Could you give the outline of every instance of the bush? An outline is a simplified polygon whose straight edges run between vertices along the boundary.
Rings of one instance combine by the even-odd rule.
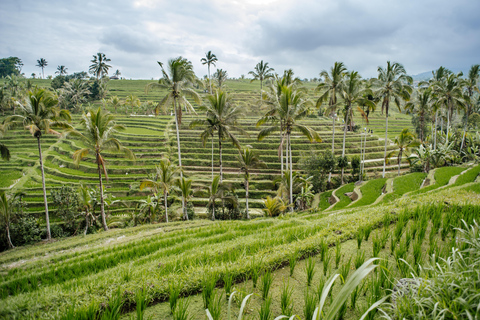
[[[79,212],[81,212],[79,200],[78,195],[75,189],[67,185],[63,185],[60,189],[51,191],[51,195],[53,199],[53,204],[57,210],[57,216],[63,219],[64,223],[65,232],[60,232],[61,236],[75,234],[81,225],[77,219],[80,215]]]
[[[13,214],[10,229],[12,243],[16,246],[20,246],[37,242],[41,240],[42,230],[38,221],[34,216],[28,213],[24,212],[25,203],[22,199],[13,201],[12,205],[13,209]],[[3,240],[2,245],[3,247]]]

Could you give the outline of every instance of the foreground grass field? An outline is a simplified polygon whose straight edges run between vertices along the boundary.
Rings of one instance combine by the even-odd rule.
[[[286,275],[282,270],[295,256],[295,261],[311,255],[326,254],[324,247],[344,243],[339,263],[335,249],[331,249],[330,259],[327,265],[327,275],[341,270],[356,251],[348,240],[357,238],[359,232],[367,240],[366,230],[373,230],[385,224],[386,219],[396,221],[401,213],[410,219],[412,214],[430,219],[439,243],[448,243],[451,236],[451,224],[457,225],[460,220],[451,220],[447,214],[436,218],[434,213],[441,209],[429,209],[445,203],[462,207],[466,205],[479,206],[480,202],[477,185],[466,178],[469,183],[397,200],[381,205],[334,211],[329,216],[318,212],[306,214],[297,214],[275,219],[256,219],[252,221],[226,221],[222,222],[196,221],[181,223],[147,225],[139,227],[110,231],[84,237],[75,237],[51,243],[15,249],[0,255],[1,271],[0,296],[0,317],[7,319],[18,318],[60,319],[65,316],[72,305],[74,313],[79,314],[92,307],[99,313],[119,291],[126,312],[135,306],[136,293],[146,289],[148,305],[169,300],[172,285],[178,288],[181,296],[193,296],[190,312],[198,319],[204,319],[203,307],[198,305],[195,295],[203,290],[206,279],[214,279],[217,286],[224,287],[226,278],[231,278],[237,289],[247,293],[260,291],[252,288],[252,276],[267,270],[275,271],[273,288],[274,314],[278,315],[278,289]],[[406,253],[394,252],[401,244],[403,231],[384,231],[385,242],[390,241],[392,249],[387,246],[381,254],[396,258]],[[156,319],[172,319],[163,303],[148,312],[156,315]],[[301,262],[294,273],[291,285],[304,282]],[[302,308],[303,295],[296,288],[295,299],[295,312]],[[316,274],[313,286],[319,286],[320,262],[327,260],[317,258]],[[356,308],[349,309],[348,314],[357,315],[369,301],[365,300]],[[264,300],[254,298],[249,312],[254,315],[257,307]],[[382,233],[373,231],[368,241],[378,242]],[[467,171],[474,180],[478,175],[478,166]],[[478,216],[478,207],[469,207],[468,211]],[[366,259],[369,255],[369,249],[362,247],[366,252]],[[352,257],[350,268],[355,264]],[[404,272],[401,266],[397,272]]]

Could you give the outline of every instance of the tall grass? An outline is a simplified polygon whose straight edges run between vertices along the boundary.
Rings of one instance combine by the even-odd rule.
[[[271,271],[268,269],[267,269],[261,279],[261,287],[262,297],[264,300],[268,297],[271,286],[273,281],[273,277]]]
[[[293,293],[293,288],[290,287],[289,280],[286,283],[284,279],[281,291],[280,303],[282,315],[285,315],[289,317],[292,316],[293,308],[293,301],[292,297]]]
[[[310,256],[307,260],[305,265],[305,269],[307,278],[307,286],[310,287],[315,273],[315,260]]]

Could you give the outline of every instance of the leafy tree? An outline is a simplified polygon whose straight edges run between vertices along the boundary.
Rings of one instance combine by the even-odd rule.
[[[382,99],[382,115],[385,110],[386,123],[384,159],[382,178],[385,178],[385,172],[387,155],[388,135],[388,121],[390,102],[394,102],[400,112],[402,101],[407,101],[410,99],[410,95],[412,91],[411,83],[413,82],[412,78],[406,74],[405,68],[400,63],[387,61],[387,68],[378,67],[378,77],[374,79],[373,86],[374,94]]]
[[[131,111],[133,114],[134,110],[135,110],[140,107],[141,103],[139,98],[135,95],[131,94],[127,96],[125,100],[125,104],[130,106],[131,107]]]
[[[5,78],[6,85],[9,95],[9,97],[8,104],[12,105],[13,103],[13,109],[15,115],[16,113],[16,105],[15,101],[21,99],[23,95],[23,92],[24,88],[22,84],[19,80],[19,77],[14,75],[10,75]]]
[[[176,166],[172,165],[169,159],[163,158],[158,165],[155,166],[156,172],[155,176],[151,179],[147,179],[143,181],[140,185],[140,190],[147,188],[151,189],[154,193],[154,195],[161,193],[163,194],[165,209],[165,214],[167,224],[168,222],[168,201],[167,197],[176,180],[176,175],[178,174],[178,170]]]
[[[410,132],[408,128],[404,128],[398,136],[396,137],[394,142],[397,146],[397,150],[393,150],[388,154],[386,159],[387,163],[390,158],[397,155],[398,167],[398,177],[400,174],[400,169],[402,156],[404,152],[410,152],[411,148],[420,146],[420,144],[415,138],[414,134]]]
[[[315,91],[320,92],[320,97],[318,98],[316,106],[319,108],[328,101],[328,105],[326,111],[332,118],[332,154],[336,153],[335,152],[334,148],[335,132],[336,109],[338,108],[337,100],[342,90],[343,85],[343,80],[344,74],[347,70],[343,62],[335,62],[333,67],[330,69],[330,73],[326,70],[320,71],[320,77],[324,80],[316,87]],[[329,183],[331,179],[331,172],[328,178]]]
[[[1,223],[5,229],[7,240],[8,245],[9,249],[13,249],[15,247],[14,246],[11,240],[10,231],[10,225],[12,217],[12,215],[11,200],[7,198],[5,191],[1,190],[0,191],[0,215]]]
[[[36,66],[42,69],[42,78],[44,78],[44,68],[46,68],[48,64],[48,62],[43,58],[39,58],[41,59],[37,60],[37,64]]]
[[[47,233],[47,240],[51,240],[48,206],[46,194],[45,179],[42,153],[41,146],[41,140],[42,134],[54,134],[60,137],[60,133],[52,129],[53,127],[72,128],[67,122],[71,121],[70,113],[66,110],[58,108],[58,100],[49,92],[43,89],[36,88],[34,91],[29,91],[24,102],[16,101],[16,103],[19,107],[22,115],[14,115],[9,119],[15,124],[21,124],[26,128],[28,128],[33,137],[37,138],[37,141],[42,179],[42,185],[45,209]]]
[[[100,52],[95,55],[93,55],[93,59],[91,61],[92,63],[89,68],[89,72],[95,76],[97,80],[104,77],[102,76],[108,75],[108,70],[112,67],[106,63],[111,61],[111,59],[106,58],[105,54]]]
[[[219,175],[212,177],[212,181],[210,185],[206,188],[207,194],[209,201],[207,205],[208,210],[211,212],[211,217],[212,221],[214,221],[216,217],[215,213],[216,205],[216,200],[220,198],[223,198],[223,194],[228,191],[228,186],[220,181],[220,177]]]
[[[218,88],[221,89],[224,83],[227,79],[228,75],[226,70],[221,69],[217,69],[213,76],[216,80],[218,84]]]
[[[117,96],[112,96],[109,101],[112,107],[114,107],[115,113],[117,113],[117,108],[121,106],[122,104],[122,103],[119,97]]]
[[[303,90],[299,90],[292,86],[283,86],[281,89],[281,94],[277,97],[270,97],[273,99],[278,99],[272,103],[278,107],[272,111],[271,118],[266,119],[263,123],[269,123],[273,125],[261,130],[258,135],[258,140],[261,140],[272,133],[280,130],[281,129],[280,125],[283,125],[284,131],[282,140],[286,142],[287,158],[291,160],[288,166],[290,173],[290,181],[292,181],[293,168],[291,146],[291,133],[295,131],[300,133],[309,139],[310,143],[314,141],[321,142],[321,139],[317,132],[307,126],[299,124],[298,121],[306,116],[309,111],[309,101],[305,97]],[[293,197],[292,184],[290,184],[290,195],[289,204],[293,204]],[[282,119],[280,124],[276,119]]]
[[[267,216],[274,217],[278,216],[282,214],[286,211],[288,207],[281,198],[277,197],[271,198],[270,196],[266,196],[268,197],[264,200],[264,204],[265,208],[263,210]]]
[[[208,75],[210,91],[210,94],[213,94],[211,83],[210,70],[210,66],[212,65],[215,67],[218,60],[215,54],[214,54],[210,51],[209,50],[206,54],[205,58],[202,58],[201,61],[203,65],[207,64],[208,70]]]
[[[260,95],[260,99],[262,97],[263,83],[263,81],[274,77],[273,73],[274,69],[268,66],[268,62],[264,63],[262,59],[261,62],[256,65],[254,69],[254,71],[249,71],[251,72],[247,73],[253,76],[253,79],[250,81],[252,82],[255,80],[259,80],[261,85]]]
[[[188,214],[187,211],[187,203],[188,201],[192,196],[193,191],[192,186],[192,179],[185,179],[185,177],[182,177],[176,180],[176,186],[182,198],[182,203],[183,219],[185,220],[189,220]]]
[[[7,58],[4,58],[0,59],[0,78],[2,78],[6,77],[10,75],[20,75],[22,66],[23,66],[22,60],[17,57],[11,57]]]
[[[11,155],[9,150],[7,146],[1,142],[0,143],[0,155],[3,160],[9,161],[11,157]],[[0,124],[0,138],[4,136],[6,132],[7,126],[6,124]]]
[[[119,131],[125,130],[125,127],[116,123],[114,116],[107,111],[103,111],[100,106],[97,110],[89,110],[82,115],[81,125],[85,128],[84,134],[74,129],[69,130],[68,134],[80,138],[86,147],[80,149],[74,152],[73,156],[74,162],[78,167],[81,160],[91,152],[95,155],[95,161],[97,165],[99,180],[100,202],[102,225],[106,232],[108,228],[106,221],[105,211],[104,192],[102,180],[102,170],[108,182],[106,162],[102,154],[105,151],[113,151],[122,152],[128,159],[136,159],[132,151],[122,145],[120,141],[113,136]]]
[[[75,234],[80,226],[78,224],[77,219],[79,216],[78,212],[80,211],[80,204],[77,193],[75,189],[69,185],[63,185],[57,190],[51,190],[52,204],[57,208],[56,213],[57,217],[61,217],[65,224],[65,229],[71,234]]]
[[[242,133],[246,132],[239,126],[237,121],[242,114],[241,109],[233,105],[232,101],[225,91],[217,90],[214,95],[209,95],[207,98],[209,103],[205,106],[201,106],[199,110],[206,111],[207,120],[195,120],[191,122],[190,126],[193,127],[200,125],[206,127],[205,131],[201,135],[203,143],[205,144],[210,134],[215,130],[218,136],[219,150],[220,181],[223,181],[222,158],[222,141],[229,139],[237,148],[241,148],[239,142],[233,132],[236,131]]]
[[[68,68],[67,68],[63,65],[59,66],[57,66],[57,71],[54,73],[59,75],[61,76],[66,75],[67,75],[67,72]]]
[[[65,108],[77,111],[80,109],[81,104],[87,102],[88,97],[91,93],[89,90],[88,84],[86,81],[79,79],[74,79],[76,80],[65,82],[64,84],[64,88],[61,92],[59,99],[59,104]]]
[[[416,132],[419,136],[419,140],[423,142],[426,138],[426,124],[425,122],[429,120],[429,116],[434,110],[434,97],[433,92],[431,88],[419,88],[415,93],[413,101],[406,104],[405,109],[413,113],[412,122],[414,123]]]
[[[266,164],[259,158],[258,153],[254,151],[248,147],[246,147],[241,149],[238,158],[238,160],[241,166],[241,169],[244,173],[244,184],[246,195],[246,218],[250,220],[249,211],[249,203],[248,205],[249,193],[250,170],[258,168],[266,168]]]
[[[316,193],[320,192],[324,192],[326,189],[332,187],[327,185],[326,181],[328,172],[334,172],[336,165],[337,161],[334,155],[329,151],[319,152],[313,152],[310,154],[305,156],[301,161],[301,166],[308,176],[312,176],[312,183],[313,189]]]
[[[58,75],[53,79],[51,83],[51,87],[54,89],[59,89],[63,87],[66,81],[66,77],[62,75]]]
[[[462,141],[460,151],[463,149],[464,143],[467,127],[469,117],[473,112],[474,107],[473,106],[474,101],[473,96],[475,92],[480,93],[478,82],[480,74],[480,65],[476,64],[471,67],[468,73],[467,77],[464,82],[464,84],[466,91],[466,95],[468,100],[465,109],[464,129],[462,137]]]

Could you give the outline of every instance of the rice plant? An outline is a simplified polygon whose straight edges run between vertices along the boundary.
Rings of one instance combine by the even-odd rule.
[[[256,289],[259,276],[259,272],[260,268],[258,264],[254,261],[256,260],[254,258],[251,263],[251,269],[250,273],[254,289],[255,287]]]
[[[298,260],[298,251],[294,251],[293,253],[289,255],[289,263],[290,273],[290,277],[293,276],[294,270]]]
[[[395,241],[397,244],[400,240],[403,234],[404,228],[406,221],[403,220],[403,215],[401,215],[398,220],[394,230],[394,235]]]
[[[313,316],[315,311],[317,300],[317,296],[312,292],[311,292],[307,289],[304,294],[304,318],[307,319],[313,319]]]
[[[351,263],[351,258],[345,263],[344,263],[340,269],[340,272],[342,284],[344,284],[347,278],[350,271]]]
[[[410,228],[406,233],[405,236],[405,244],[406,250],[408,253],[410,245],[410,244],[412,240],[413,236],[413,235]]]
[[[290,287],[289,282],[290,281],[286,282],[283,279],[283,284],[281,292],[280,301],[280,303],[282,315],[291,316],[292,316],[293,308],[293,301],[292,297],[293,293],[293,288]]]
[[[438,251],[437,240],[436,238],[432,238],[429,243],[429,247],[427,251],[428,256],[432,256],[434,254]]]
[[[337,240],[335,248],[335,268],[337,269],[339,268],[339,264],[341,259],[341,245],[340,241]]]
[[[190,300],[186,298],[181,298],[183,299],[179,299],[177,305],[173,314],[173,320],[194,320],[193,316],[189,313],[188,309],[190,302]]]
[[[329,264],[331,259],[331,255],[329,251],[327,251],[327,252],[322,262],[323,262],[323,272],[324,276],[326,276],[329,268]]]
[[[364,236],[363,231],[363,229],[359,229],[357,232],[356,236],[357,242],[357,249],[360,249],[361,248],[361,244]]]
[[[413,252],[414,262],[415,266],[421,263],[422,261],[422,241],[418,240],[416,240],[413,245]]]
[[[173,314],[177,305],[178,299],[179,301],[180,291],[181,290],[180,286],[173,282],[170,282],[169,285],[169,300],[170,310],[171,314]]]
[[[356,269],[358,269],[365,261],[365,254],[364,250],[357,250],[357,251],[354,262],[355,268]]]
[[[222,310],[222,301],[223,293],[219,292],[215,289],[211,299],[210,300],[208,310],[212,319],[215,320],[221,320]]]
[[[328,253],[329,248],[328,247],[328,243],[326,243],[324,239],[322,239],[319,246],[320,246],[320,252],[321,260],[323,261]]]
[[[386,230],[389,227],[393,219],[391,214],[392,213],[388,212],[384,214],[382,222],[383,224],[383,226]]]
[[[233,276],[232,273],[227,270],[226,270],[223,276],[224,287],[225,291],[227,300],[231,293],[233,280]]]
[[[380,237],[381,247],[383,249],[385,249],[387,243],[390,236],[390,234],[389,229],[385,228],[386,229],[383,229]]]
[[[217,280],[215,274],[213,274],[209,276],[204,276],[202,283],[202,298],[205,310],[207,308],[208,308],[211,299],[216,285]]]
[[[369,241],[368,240],[372,230],[372,226],[369,224],[365,226],[363,230],[365,241]]]
[[[101,319],[102,320],[117,320],[119,319],[121,315],[121,311],[123,304],[123,300],[122,295],[120,291],[120,289],[118,289],[112,296],[109,300],[107,306],[107,307],[102,314]]]
[[[270,297],[265,297],[263,302],[259,311],[259,320],[271,320],[272,316],[272,312],[271,308],[272,298]]]
[[[378,257],[379,253],[381,249],[382,244],[381,243],[381,239],[376,236],[373,236],[372,239],[372,256],[374,257]]]
[[[261,286],[262,298],[265,300],[268,296],[273,280],[273,277],[269,269],[267,269],[261,279]]]
[[[146,288],[141,288],[143,289],[138,290],[135,295],[136,311],[136,320],[143,320],[144,318],[144,313],[147,307],[148,303],[148,297]]]
[[[326,282],[326,278],[325,277],[321,275],[319,279],[319,283],[318,283],[316,292],[317,294],[318,302],[320,299]]]
[[[345,301],[341,306],[337,314],[336,320],[343,320],[347,311],[347,301]]]
[[[306,261],[305,267],[306,271],[307,281],[307,286],[310,287],[315,273],[315,260],[310,256]]]

